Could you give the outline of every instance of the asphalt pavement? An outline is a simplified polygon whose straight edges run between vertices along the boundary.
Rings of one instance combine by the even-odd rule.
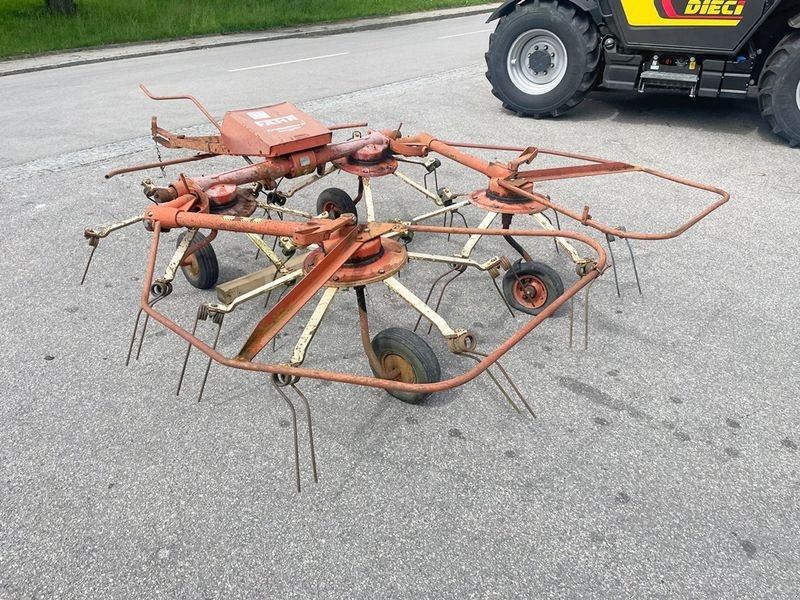
[[[578,108],[557,121],[521,119],[504,111],[490,92],[482,63],[489,28],[475,16],[334,36],[252,44],[0,77],[6,139],[0,171],[3,218],[0,406],[0,598],[796,598],[800,583],[800,416],[797,409],[799,362],[794,223],[798,222],[798,154],[768,132],[754,104],[659,95],[596,92]],[[190,92],[207,101],[213,112],[290,100],[326,124],[367,120],[372,127],[431,132],[439,138],[549,147],[635,162],[725,188],[733,199],[676,241],[632,244],[644,294],[639,296],[626,246],[615,241],[622,298],[609,271],[591,288],[589,349],[582,349],[584,296],[576,302],[576,344],[568,347],[569,311],[563,309],[504,357],[503,363],[539,417],[518,415],[486,376],[414,407],[378,391],[308,380],[299,383],[313,407],[319,483],[312,483],[306,434],[301,430],[302,494],[294,492],[290,414],[265,377],[213,366],[202,403],[195,400],[206,362],[193,353],[183,393],[174,395],[185,345],[152,323],[138,361],[124,367],[150,236],[137,226],[102,241],[84,287],[78,285],[89,250],[81,231],[137,214],[146,206],[138,185],[143,173],[103,179],[108,169],[155,160],[148,116],[187,132],[211,132],[189,103],[152,103],[135,88],[141,80],[160,93]],[[711,198],[634,175],[551,183],[543,189],[577,210],[590,204],[594,216],[633,230],[667,230],[701,209]],[[483,348],[493,347],[523,323],[510,317],[486,274],[470,272],[452,284],[440,310],[452,324],[476,330]],[[308,365],[367,374],[359,344],[354,294],[338,296],[311,349]],[[390,177],[374,181],[378,218],[407,218],[433,209],[430,202]],[[224,280],[264,267],[246,240],[223,234],[215,244]],[[371,327],[413,326],[417,317],[379,286],[370,289]],[[175,293],[160,305],[166,313],[190,327],[197,307],[215,294],[192,289],[178,276]],[[221,351],[232,354],[264,311],[255,301],[228,317],[220,339]],[[400,279],[423,297],[442,267],[413,263]],[[575,269],[550,243],[530,243],[529,250],[571,282]],[[353,178],[335,174],[292,199],[290,205],[312,211],[316,195],[329,184],[355,191]],[[446,163],[438,183],[466,192],[486,182]],[[456,252],[465,241],[419,236],[412,243],[421,251]],[[465,369],[464,361],[448,354],[440,335],[427,336],[449,376]],[[285,360],[303,326],[298,320],[278,338],[276,360]],[[480,260],[511,249],[488,240],[475,251]],[[201,173],[239,166],[237,161],[218,160],[185,172]],[[145,174],[163,184],[181,171]],[[472,226],[484,215],[469,207],[463,213]],[[403,173],[421,179],[413,165],[402,165]],[[201,334],[210,340],[214,328],[201,322]]]

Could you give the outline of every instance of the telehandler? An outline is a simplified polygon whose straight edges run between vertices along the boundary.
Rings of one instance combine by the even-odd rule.
[[[800,0],[507,0],[490,15],[488,22],[499,20],[486,52],[487,74],[494,94],[509,111],[536,118],[559,116],[578,105],[593,88],[645,91],[662,87],[683,90],[692,97],[757,98],[762,115],[774,133],[786,139],[793,146],[800,146]]]

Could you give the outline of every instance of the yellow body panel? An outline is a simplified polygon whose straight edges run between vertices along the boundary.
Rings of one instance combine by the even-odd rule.
[[[684,13],[672,18],[661,16],[656,7],[656,2],[661,0],[620,0],[627,20],[631,27],[682,27],[691,26],[714,27],[735,27],[740,23],[742,14],[745,4],[738,0],[691,0]],[[719,15],[723,18],[713,18],[714,15]],[[690,18],[696,14],[699,18]]]

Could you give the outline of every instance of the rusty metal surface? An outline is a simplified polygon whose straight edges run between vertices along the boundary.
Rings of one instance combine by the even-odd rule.
[[[339,268],[327,284],[332,287],[344,288],[375,283],[387,279],[402,269],[408,260],[406,248],[401,244],[392,239],[375,239],[378,245],[374,258],[367,257],[360,260],[354,260],[354,256]],[[306,259],[304,265],[304,270],[309,273],[325,258],[325,251],[320,248],[311,252]]]
[[[342,158],[334,161],[334,164],[341,170],[350,174],[366,178],[373,177],[379,177],[394,174],[398,167],[397,160],[391,157],[388,157],[374,163],[352,161],[348,158]]]
[[[221,128],[221,138],[231,153],[240,155],[274,157],[312,149],[329,144],[332,138],[332,131],[290,103],[281,103],[273,105],[236,111],[230,111],[225,114]]]

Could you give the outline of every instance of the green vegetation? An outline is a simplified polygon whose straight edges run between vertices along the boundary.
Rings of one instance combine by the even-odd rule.
[[[278,27],[325,22],[370,16],[386,15],[435,9],[481,4],[487,0],[181,0],[75,0],[78,10],[76,15],[59,15],[51,13],[42,0],[0,0],[0,57],[5,57],[108,44],[182,38],[200,35],[260,30]]]

